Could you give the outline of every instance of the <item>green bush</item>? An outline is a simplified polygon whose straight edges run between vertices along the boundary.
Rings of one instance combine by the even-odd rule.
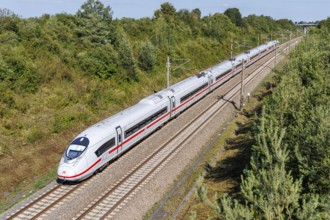
[[[54,133],[58,133],[62,132],[67,129],[69,128],[76,122],[77,118],[75,115],[71,114],[66,115],[64,114],[56,114],[53,120],[52,128],[52,132]]]
[[[142,42],[140,45],[140,49],[138,59],[139,57],[139,66],[140,66],[142,70],[148,71],[152,70],[155,64],[156,64],[156,60],[157,60],[155,52],[155,48],[150,41],[145,41],[147,42]]]
[[[41,128],[37,128],[35,127],[33,128],[29,131],[29,132],[27,136],[27,140],[29,143],[33,143],[37,140],[42,138],[44,134],[40,129]]]

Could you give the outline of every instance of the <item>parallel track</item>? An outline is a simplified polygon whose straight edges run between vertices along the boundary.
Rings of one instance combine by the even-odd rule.
[[[67,185],[59,184],[54,187],[27,205],[23,207],[15,213],[7,218],[10,219],[35,219],[43,215],[44,214],[53,207],[63,201],[70,195],[81,187],[84,184],[74,185]]]
[[[206,149],[204,149],[202,154],[198,156],[189,169],[183,174],[181,178],[178,182],[163,200],[159,202],[159,204],[152,214],[149,216],[148,220],[159,219],[163,219],[163,215],[162,210],[170,197],[174,194],[176,190],[180,187],[182,183],[191,172],[194,168],[203,158],[212,146],[214,142],[217,138],[216,138],[212,140],[212,144],[211,142]],[[196,182],[194,186],[182,201],[175,211],[173,215],[169,218],[172,219],[177,219],[177,217],[184,205],[187,201],[189,197],[193,194],[193,190],[196,190],[195,185],[196,187]],[[278,50],[278,52],[277,57],[279,53],[283,52],[289,48],[289,46],[285,46],[283,43],[282,47],[282,51]],[[295,42],[290,45],[294,45],[296,43],[297,39],[293,39],[292,42]],[[262,64],[264,65],[255,65],[258,66],[267,66],[270,68],[267,64]],[[217,157],[219,156],[220,150],[217,155]],[[245,85],[249,84],[247,82]],[[231,118],[230,121],[232,120]]]
[[[78,214],[74,219],[102,219],[113,218],[115,215],[128,201],[131,198],[163,167],[167,164],[171,157],[173,157],[176,153],[180,151],[184,143],[188,141],[210,121],[214,115],[218,113],[226,103],[223,101],[220,105],[218,100],[212,103],[189,123],[163,144],[155,151],[149,155],[134,168],[123,178],[117,182],[107,191],[103,193],[103,195],[98,198],[89,206]],[[237,83],[232,90],[226,94],[226,99],[230,100],[239,93],[239,83]],[[258,73],[264,69],[273,59],[273,57],[270,61],[266,62],[265,66],[256,69],[261,69],[256,73],[247,77],[245,84],[248,83],[258,76]]]

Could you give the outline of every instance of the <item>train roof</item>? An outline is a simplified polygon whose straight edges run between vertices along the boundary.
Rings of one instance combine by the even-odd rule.
[[[227,60],[208,69],[211,72],[224,72],[231,68],[232,68],[232,63],[228,60]]]
[[[111,130],[115,131],[116,127],[123,124],[126,125],[129,121],[134,121],[140,118],[150,110],[148,107],[155,105],[160,102],[167,101],[168,97],[195,84],[200,82],[200,77],[207,77],[210,73],[215,72],[225,71],[232,67],[232,61],[225,61],[204,71],[179,82],[157,93],[151,95],[143,99],[138,103],[129,108],[126,109],[91,126],[79,134],[76,138],[86,137],[90,140],[89,146],[92,146],[108,137]],[[250,50],[250,53],[256,50],[262,50],[267,48],[271,45],[276,44],[276,41],[272,41],[264,44]],[[243,59],[247,59],[247,53],[243,53],[235,56],[234,62],[238,62]]]
[[[171,86],[166,90],[168,90],[169,89],[174,91],[174,93],[176,93],[180,91],[186,89],[184,88],[190,87],[190,86],[195,84],[196,83],[200,82],[201,81],[197,78],[199,77],[195,75],[193,76],[192,76]],[[205,75],[201,76],[204,77],[204,76]]]
[[[268,43],[265,45],[270,46],[275,45],[277,42],[277,40],[273,40],[275,41],[266,42]]]
[[[243,53],[241,54],[240,54],[236,56],[235,57],[235,62],[240,62],[244,59],[245,60],[247,60],[247,54]]]
[[[263,44],[257,47],[256,48],[256,49],[263,50],[267,49],[268,48],[266,44]]]
[[[126,124],[130,121],[133,121],[137,119],[146,113],[150,108],[146,108],[146,106],[149,106],[153,104],[150,102],[139,102],[131,107],[124,110],[95,124],[91,126],[79,134],[77,137],[85,137],[89,138],[90,142],[90,146],[92,146],[108,137],[109,137],[109,133],[111,133],[111,131],[115,132],[115,128],[120,125],[125,124]]]
[[[165,89],[160,91],[141,100],[139,103],[143,104],[143,103],[152,105],[155,104],[156,104],[162,101],[169,96],[173,95],[175,92],[175,90],[170,88]]]

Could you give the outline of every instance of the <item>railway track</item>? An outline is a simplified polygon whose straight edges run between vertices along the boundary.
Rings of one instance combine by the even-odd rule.
[[[207,149],[204,149],[202,154],[197,157],[191,164],[192,164],[186,172],[182,175],[180,180],[177,183],[167,195],[167,196],[157,203],[159,203],[159,204],[155,209],[153,213],[148,217],[148,220],[159,219],[165,219],[163,209],[165,205],[168,201],[169,199],[181,185],[188,175],[190,175],[195,166],[202,160],[206,153],[212,146],[214,142],[217,138],[214,138],[210,144],[208,145]],[[178,216],[180,212],[183,208],[185,203],[186,203],[193,193],[193,190],[196,190],[195,185],[196,187],[196,182],[195,184],[185,197],[181,202],[180,204],[172,215],[167,215],[166,219],[177,219]],[[281,55],[280,53],[284,52],[288,50],[289,46],[285,46],[284,43],[281,48],[279,48],[277,56]],[[255,65],[258,66],[267,66],[271,68],[268,64],[274,60],[273,58],[266,63],[262,65]],[[291,45],[293,45],[297,43],[297,39],[293,39]],[[244,85],[249,85],[247,84],[253,80],[251,79]],[[218,157],[221,151],[219,151],[217,155],[217,157]],[[272,63],[276,64],[276,60]],[[256,72],[256,69],[252,70]],[[254,79],[257,75],[253,77]],[[221,132],[222,132],[224,128],[223,128]],[[183,218],[182,216],[179,218]],[[230,121],[232,120],[231,118]]]
[[[67,185],[59,184],[57,185],[56,185],[48,191],[43,194],[39,197],[34,200],[30,203],[23,207],[15,213],[14,213],[10,216],[7,217],[7,219],[28,219],[39,218],[49,210],[55,206],[59,203],[63,201],[71,194],[77,190],[82,186],[82,184],[78,185]]]
[[[180,151],[184,143],[188,141],[190,137],[197,133],[212,119],[212,116],[219,112],[222,107],[226,104],[226,100],[216,100],[209,105],[205,110],[198,115],[189,123],[177,132],[165,143],[159,146],[157,150],[147,156],[124,176],[114,184],[106,191],[75,216],[74,219],[104,219],[114,217],[129,200],[158,172]],[[81,183],[76,185],[68,185],[58,184],[39,197],[10,216],[6,219],[46,219],[48,213],[55,209],[57,205],[65,203],[66,199],[76,193],[86,185],[92,184],[94,177]],[[274,59],[274,57],[261,66],[257,67],[253,70],[255,73],[250,75],[245,78],[245,84],[253,80],[261,70],[265,67]],[[231,91],[225,95],[227,101],[233,98],[239,91],[240,86],[238,82]],[[260,59],[266,59],[266,57]]]
[[[69,183],[65,182],[57,183],[42,194],[38,196],[31,201],[27,203],[9,215],[7,215],[5,219],[11,220],[28,219],[46,219],[47,215],[58,206],[64,203],[68,200],[73,196],[78,193],[86,187],[94,183],[96,179],[94,178],[90,178],[85,181],[81,183]]]
[[[74,219],[110,219],[114,217],[125,205],[153,176],[159,172],[161,168],[165,166],[176,153],[180,151],[184,143],[191,139],[189,138],[199,132],[212,118],[216,114],[217,114],[226,103],[224,100],[217,100],[212,103],[189,123],[177,132],[168,141],[161,145],[158,149],[148,156],[135,167],[124,177],[113,185],[110,189],[96,199],[87,207],[78,214],[76,215]],[[245,84],[251,82],[268,64],[272,62],[274,58],[272,58],[262,66],[258,67],[254,74],[252,74],[245,78]],[[227,100],[230,100],[240,92],[240,83],[237,83],[231,91],[225,95]]]

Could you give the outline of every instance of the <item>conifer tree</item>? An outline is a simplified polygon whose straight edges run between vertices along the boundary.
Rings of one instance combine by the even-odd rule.
[[[112,12],[110,6],[105,7],[99,0],[87,0],[81,7],[81,9],[77,11],[78,24],[79,24],[77,32],[78,37],[89,40],[95,44],[105,44],[111,42],[112,34],[112,28],[111,24],[112,20]]]
[[[285,219],[303,218],[307,216],[311,216],[320,217],[316,208],[320,205],[317,196],[313,196],[308,200],[302,199],[301,190],[301,180],[294,180],[290,172],[286,170],[286,164],[289,158],[289,152],[286,145],[282,143],[283,138],[285,134],[285,130],[274,126],[271,120],[266,121],[265,111],[263,108],[263,115],[256,139],[257,143],[253,148],[253,153],[251,158],[250,169],[245,170],[241,185],[242,202],[224,195],[219,201],[216,196],[213,203],[206,196],[207,190],[202,186],[199,187],[198,194],[217,214],[221,219]],[[309,208],[314,206],[314,209]]]
[[[119,40],[118,51],[118,55],[121,63],[125,70],[126,69],[127,70],[128,78],[134,79],[136,76],[136,62],[133,55],[133,50],[129,40],[126,34],[123,30],[119,29],[119,36],[121,36]]]
[[[140,46],[139,57],[138,55],[139,60],[139,64],[142,69],[148,71],[152,70],[156,62],[155,48],[150,41],[145,41],[147,42],[142,42]]]
[[[235,24],[237,26],[241,26],[242,24],[242,16],[238,8],[231,8],[227,9],[224,13],[225,15],[229,17],[233,24]]]

